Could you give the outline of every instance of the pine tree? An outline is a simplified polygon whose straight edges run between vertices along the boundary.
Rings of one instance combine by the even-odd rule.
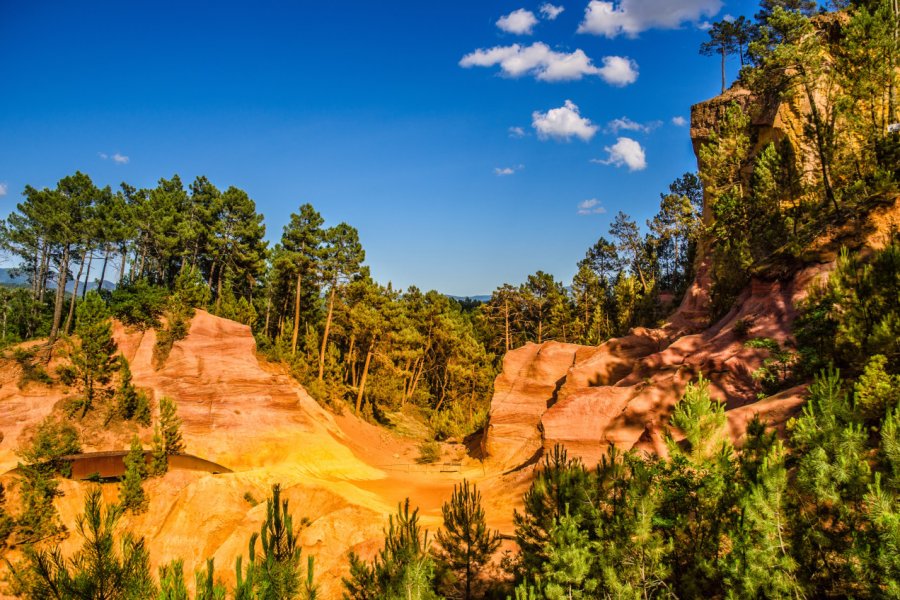
[[[189,596],[184,578],[183,565],[183,559],[174,559],[170,563],[159,566],[159,591],[158,600],[189,600]]]
[[[474,484],[470,485],[465,479],[461,485],[455,486],[450,500],[442,505],[443,529],[439,530],[436,536],[438,548],[435,553],[437,559],[455,573],[460,588],[464,589],[464,599],[469,600],[472,596],[472,583],[483,566],[487,564],[500,544],[499,532],[490,530],[486,524],[484,508],[481,503],[481,495]]]
[[[410,512],[409,498],[398,506],[397,514],[391,516],[385,534],[385,545],[371,563],[364,562],[353,552],[350,556],[350,577],[343,580],[345,591],[344,597],[350,600],[368,600],[372,598],[397,599],[434,600],[438,598],[433,589],[435,572],[433,559],[429,555],[429,542],[427,532],[422,531],[419,524],[418,508]]]
[[[178,454],[184,452],[184,445],[181,432],[181,421],[178,417],[176,404],[170,398],[163,396],[160,401],[159,405],[160,409],[159,426],[163,444],[164,451],[166,455]]]
[[[708,31],[709,40],[701,44],[700,53],[705,56],[710,56],[719,55],[721,59],[721,90],[723,94],[726,89],[726,57],[737,52],[738,48],[735,38],[735,28],[732,22],[724,20],[712,24]]]
[[[195,575],[195,589],[196,591],[195,600],[225,600],[226,594],[226,587],[215,579],[214,559],[209,557],[206,561],[205,570],[196,572]],[[260,600],[265,596],[258,596]],[[290,597],[276,597],[286,599]]]
[[[129,453],[124,457],[125,469],[124,479],[120,485],[120,504],[124,509],[134,513],[146,511],[147,499],[143,487],[143,480],[147,477],[148,471],[143,448],[137,435],[132,438]]]
[[[307,565],[307,576],[304,582],[301,578],[301,549],[298,543],[292,517],[288,509],[288,501],[281,498],[281,488],[278,483],[272,486],[272,495],[267,500],[267,508],[266,519],[258,533],[253,533],[249,542],[249,560],[244,570],[241,556],[236,561],[236,583],[234,594],[236,599],[275,600],[291,599],[304,597],[304,600],[314,600],[316,593],[313,577],[314,562],[310,556]],[[257,541],[261,542],[262,555],[257,556],[256,552]]]
[[[93,487],[86,495],[84,513],[76,520],[76,529],[83,540],[82,548],[67,560],[58,546],[48,550],[40,550],[28,545],[24,551],[24,561],[12,567],[12,590],[15,595],[26,599],[41,600],[49,598],[89,598],[102,599],[125,598],[140,600],[153,598],[156,592],[149,566],[149,556],[145,548],[143,539],[136,539],[128,533],[117,536],[115,531],[123,510],[118,505],[109,505],[104,512],[101,488]]]
[[[157,424],[154,428],[154,434],[152,439],[151,454],[151,461],[149,469],[149,473],[155,477],[164,475],[168,469],[168,456],[165,451],[165,446]]]
[[[75,333],[79,338],[79,343],[71,355],[72,364],[83,393],[82,404],[82,418],[90,410],[97,395],[105,392],[104,386],[109,383],[118,361],[115,355],[117,348],[112,335],[111,323],[105,303],[96,291],[92,291],[78,307]]]
[[[300,326],[303,291],[304,283],[308,284],[319,264],[321,257],[322,231],[323,219],[311,204],[303,204],[297,213],[292,213],[288,224],[284,227],[281,244],[284,251],[282,264],[286,265],[295,279],[295,286],[293,308],[293,327],[291,345],[292,354],[296,354]]]
[[[117,393],[117,412],[125,420],[134,420],[140,424],[146,426],[150,424],[151,418],[150,404],[146,394],[137,390],[132,382],[132,375],[128,361],[123,355],[120,359],[120,383]]]

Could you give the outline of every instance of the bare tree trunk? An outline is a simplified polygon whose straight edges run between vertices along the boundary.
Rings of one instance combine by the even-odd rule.
[[[319,358],[319,365],[318,380],[323,381],[325,358],[325,353],[327,346],[330,327],[333,315],[333,309],[336,290],[336,284],[332,284],[329,299],[329,304]]]

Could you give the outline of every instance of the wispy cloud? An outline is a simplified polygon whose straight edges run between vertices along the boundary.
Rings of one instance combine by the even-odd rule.
[[[496,23],[496,26],[503,31],[518,35],[531,35],[533,28],[539,21],[532,12],[524,9],[517,9],[507,15],[500,17]]]
[[[578,106],[570,100],[566,100],[564,106],[549,110],[543,113],[538,111],[532,113],[532,125],[541,140],[551,138],[563,141],[568,141],[573,137],[577,137],[584,141],[589,141],[596,133],[599,128],[587,118],[581,116]]]
[[[508,128],[508,134],[510,138],[518,139],[526,136],[526,132],[523,127],[517,126],[512,126]]]
[[[565,10],[563,6],[557,6],[552,4],[548,2],[541,5],[540,10],[542,17],[548,20],[554,20]]]
[[[117,152],[111,155],[101,152],[98,154],[101,159],[106,160],[111,160],[117,164],[128,164],[130,160],[128,156],[121,154]]]
[[[671,121],[675,126],[682,127],[687,125],[687,120],[682,116],[674,116]]]
[[[520,164],[512,167],[500,167],[494,168],[494,174],[501,177],[514,175],[515,173],[524,169],[524,165]]]
[[[622,35],[633,37],[644,31],[651,29],[675,29],[687,22],[699,23],[702,19],[716,15],[722,7],[722,0],[621,0],[617,2],[598,0],[591,0],[586,8],[584,18],[579,27],[577,32],[604,36],[610,38]]]
[[[649,133],[663,124],[661,121],[652,121],[645,123],[639,123],[627,117],[623,117],[612,120],[608,123],[605,130],[615,135],[622,131],[635,131],[645,133]]]
[[[538,80],[552,82],[580,80],[586,76],[598,76],[611,85],[622,86],[632,83],[637,79],[638,73],[637,63],[626,57],[611,56],[603,58],[603,67],[597,67],[580,48],[570,53],[555,51],[541,41],[527,46],[516,44],[476,50],[464,56],[459,63],[463,68],[499,66],[505,76],[514,78],[530,75]]]
[[[603,214],[607,212],[605,207],[601,204],[599,200],[595,198],[591,198],[583,201],[578,204],[577,214],[582,215]]]
[[[647,165],[645,152],[639,142],[630,138],[624,137],[619,137],[614,145],[603,148],[607,153],[607,159],[592,159],[591,162],[618,167],[627,166],[630,171],[639,171],[645,169]]]
[[[3,182],[1,183],[0,184],[0,197],[6,196],[8,193],[8,184],[4,182]]]

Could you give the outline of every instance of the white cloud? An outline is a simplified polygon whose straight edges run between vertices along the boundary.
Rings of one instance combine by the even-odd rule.
[[[565,10],[563,6],[557,6],[552,4],[548,2],[546,2],[540,6],[540,12],[543,17],[548,20],[554,20]]]
[[[697,28],[701,30],[706,31],[712,28],[712,23],[709,21],[703,21],[697,24]]]
[[[532,114],[532,126],[537,132],[538,137],[543,140],[550,138],[567,141],[573,137],[577,137],[588,142],[596,133],[599,128],[588,119],[580,115],[579,108],[571,100],[566,100],[564,107],[548,110],[545,114],[535,110]]]
[[[637,77],[637,63],[627,58],[613,56],[603,58],[604,67],[597,68],[580,48],[570,53],[554,51],[544,43],[537,42],[526,47],[516,44],[508,46],[498,46],[488,49],[478,49],[464,56],[459,63],[463,68],[499,66],[504,75],[515,78],[530,74],[539,80],[551,82],[579,80],[586,76],[599,76],[609,83],[621,86],[633,82]]]
[[[603,148],[608,154],[607,159],[592,159],[592,162],[599,164],[617,166],[615,167],[627,166],[630,171],[637,171],[645,169],[647,165],[646,160],[645,151],[638,142],[630,138],[624,137],[619,137],[614,145]]]
[[[0,197],[6,196],[8,193],[8,184],[6,183],[0,183]]]
[[[613,56],[603,57],[603,62],[604,66],[598,70],[598,74],[608,83],[615,86],[623,87],[636,81],[638,77],[638,66],[636,62],[626,57]]]
[[[614,135],[623,130],[632,131],[638,131],[644,133],[649,133],[663,124],[659,121],[653,121],[645,123],[639,123],[627,117],[622,117],[610,121],[607,125],[606,130]]]
[[[499,168],[501,167],[494,168],[494,174],[501,177],[514,175],[515,173],[524,169],[524,165],[520,164],[513,167],[507,167]]]
[[[497,27],[505,32],[520,35],[531,35],[533,27],[538,23],[538,20],[532,12],[524,9],[517,9],[509,14],[501,17],[496,23]]]
[[[682,116],[676,116],[672,118],[671,123],[679,127],[682,127],[687,125],[687,120]]]
[[[655,28],[666,29],[674,29],[686,22],[698,22],[705,17],[711,17],[717,14],[722,6],[722,0],[621,0],[617,3],[601,0],[591,0],[586,9],[583,21],[578,28],[578,32],[605,36],[611,38],[623,35],[634,37],[646,30]]]
[[[508,130],[509,137],[516,139],[520,138],[525,137],[526,133],[522,127],[518,126],[510,126]]]
[[[108,153],[99,152],[98,155],[101,159],[106,160],[111,160],[117,164],[128,164],[130,160],[128,156],[121,154],[117,152],[111,155],[106,154]]]
[[[579,203],[577,213],[581,215],[602,214],[606,213],[606,208],[602,206],[599,200],[595,198],[585,200]]]

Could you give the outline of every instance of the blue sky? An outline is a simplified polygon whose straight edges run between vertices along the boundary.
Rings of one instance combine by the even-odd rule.
[[[269,240],[277,240],[290,212],[308,201],[332,224],[343,220],[358,228],[375,279],[462,295],[486,294],[504,282],[517,283],[539,268],[568,282],[586,248],[605,232],[618,209],[644,223],[658,208],[659,194],[677,176],[696,167],[687,127],[673,124],[673,117],[688,119],[690,105],[719,93],[718,60],[699,56],[697,48],[707,35],[698,25],[726,14],[754,14],[754,2],[706,0],[553,1],[564,10],[551,20],[541,1],[379,2],[52,2],[1,0],[0,5],[0,216],[15,206],[25,185],[49,186],[77,169],[90,174],[97,184],[152,186],[159,177],[207,175],[221,189],[233,184],[248,191],[265,217]],[[611,122],[626,118],[644,129],[617,129]]]

